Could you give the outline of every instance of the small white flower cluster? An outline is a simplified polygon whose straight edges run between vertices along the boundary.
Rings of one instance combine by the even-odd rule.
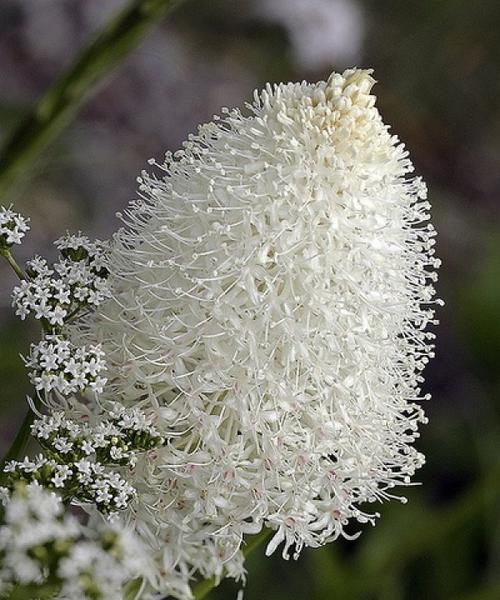
[[[4,522],[0,528],[0,581],[2,586],[0,590],[4,591],[9,583],[27,584],[32,583],[42,584],[46,578],[49,559],[59,553],[65,554],[68,548],[80,533],[79,523],[70,514],[64,514],[63,505],[60,498],[54,493],[45,489],[35,482],[29,485],[18,484],[12,494],[3,498],[4,512]]]
[[[163,438],[150,420],[138,409],[127,410],[116,403],[111,403],[107,418],[96,417],[95,424],[68,419],[58,411],[36,420],[31,427],[32,433],[45,451],[46,456],[40,455],[33,460],[26,458],[22,461],[10,461],[3,470],[9,475],[8,483],[11,488],[19,481],[36,481],[50,489],[57,489],[64,499],[79,504],[94,503],[100,512],[108,513],[126,508],[135,495],[134,487],[118,473],[109,469],[107,465],[134,467],[139,455],[163,444]]]
[[[19,480],[27,483],[37,482],[44,487],[57,490],[65,500],[80,504],[94,504],[100,512],[106,514],[126,508],[135,495],[135,489],[117,473],[108,470],[100,463],[85,459],[81,459],[68,464],[59,462],[54,459],[40,455],[31,460],[27,457],[22,461],[9,461],[3,471],[9,475],[8,486],[12,488]]]
[[[111,402],[108,417],[100,420],[96,414],[96,425],[67,419],[59,412],[37,420],[31,428],[45,450],[45,455],[7,463],[4,468],[6,487],[0,487],[0,499],[5,507],[5,523],[0,529],[0,595],[12,585],[57,584],[57,599],[68,600],[107,598],[121,599],[123,584],[139,575],[144,576],[144,551],[132,553],[138,546],[133,535],[114,526],[99,527],[93,530],[85,529],[72,517],[63,514],[61,500],[97,509],[105,515],[126,508],[137,493],[134,488],[119,472],[108,469],[108,465],[133,467],[136,463],[138,453],[147,451],[163,443],[163,439],[150,421],[138,410],[127,411]],[[106,384],[104,355],[99,344],[78,347],[66,338],[66,327],[78,312],[92,310],[110,296],[105,259],[106,245],[100,242],[90,243],[88,237],[66,235],[55,243],[62,257],[52,267],[42,258],[36,257],[27,263],[26,278],[14,290],[13,303],[22,319],[31,314],[42,321],[47,334],[41,342],[32,345],[30,354],[25,362],[30,371],[30,380],[38,392],[44,392],[48,401],[51,391],[60,399],[89,390],[99,394]],[[0,252],[20,240],[27,227],[25,219],[3,208],[0,213]]]
[[[106,244],[99,241],[92,243],[84,236],[76,236],[66,235],[55,242],[63,257],[51,267],[44,258],[36,257],[27,263],[26,273],[29,276],[13,289],[13,304],[20,319],[25,319],[30,313],[37,319],[44,319],[55,332],[59,329],[81,309],[94,309],[111,296],[108,280],[108,271],[105,265]]]
[[[55,241],[54,244],[63,257],[75,261],[86,260],[90,262],[94,271],[102,269],[105,271],[106,269],[103,259],[108,249],[108,243],[103,241],[97,240],[92,241],[80,232],[76,235],[68,233]]]
[[[59,577],[64,581],[57,600],[92,600],[96,598],[108,600],[124,600],[123,587],[137,577],[147,578],[150,572],[150,567],[146,550],[130,528],[122,528],[117,523],[97,526],[96,531],[86,535],[89,539],[80,541],[72,547],[67,556],[61,560],[58,571]]]
[[[0,208],[0,250],[8,248],[15,244],[20,244],[22,239],[27,231],[29,230],[28,219],[24,217],[20,214],[13,211],[12,209],[2,206]]]
[[[110,408],[107,415],[110,422],[108,426],[106,419],[99,425],[108,430],[107,439],[111,435],[111,441],[115,441],[117,437],[125,442],[126,448],[122,445],[119,449],[124,457],[133,463],[134,459],[134,454],[147,451],[160,446],[164,443],[164,438],[153,424],[151,418],[147,417],[143,411],[133,407],[127,407],[117,402],[110,404]],[[110,450],[110,460],[117,457],[113,457],[113,450]]]
[[[48,392],[55,390],[64,395],[68,395],[83,391],[88,388],[97,393],[101,393],[106,382],[106,378],[101,375],[107,369],[100,345],[94,345],[77,347],[59,335],[48,335],[37,344],[32,344],[30,355],[25,361],[26,366],[30,369],[30,381],[38,391]]]
[[[115,403],[108,414],[108,418],[98,419],[95,425],[78,422],[65,418],[63,412],[54,412],[35,421],[31,428],[33,435],[48,452],[64,455],[66,459],[74,462],[84,459],[91,459],[104,464],[110,464],[134,466],[136,462],[138,453],[145,452],[159,446],[163,443],[163,438],[145,415],[137,409],[127,410]]]
[[[34,482],[28,485],[18,484],[10,496],[3,496],[5,518],[0,530],[0,595],[8,595],[13,585],[31,590],[33,585],[44,591],[44,585],[50,585],[51,595],[59,600],[92,600],[98,598],[121,600],[124,584],[137,576],[147,576],[148,568],[143,549],[131,531],[108,523],[91,528],[82,526],[73,516],[65,512],[62,501],[56,494]]]

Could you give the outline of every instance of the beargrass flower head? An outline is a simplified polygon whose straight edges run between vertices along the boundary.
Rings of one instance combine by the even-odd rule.
[[[399,497],[393,488],[408,483],[425,458],[414,446],[420,424],[426,421],[421,404],[422,371],[433,352],[433,334],[425,330],[434,320],[436,260],[425,185],[413,172],[406,148],[384,123],[374,103],[372,71],[351,69],[320,82],[267,85],[244,111],[227,110],[189,137],[182,149],[139,177],[139,195],[123,216],[125,227],[115,236],[107,263],[114,297],[75,327],[75,335],[103,345],[109,371],[103,396],[154,415],[166,444],[145,456],[135,475],[138,492],[136,515],[142,536],[157,553],[157,588],[180,598],[190,598],[189,581],[193,574],[240,577],[243,573],[242,537],[265,526],[275,530],[267,553],[280,546],[284,556],[297,556],[304,546],[318,547],[341,536],[352,537],[378,514],[360,507]]]

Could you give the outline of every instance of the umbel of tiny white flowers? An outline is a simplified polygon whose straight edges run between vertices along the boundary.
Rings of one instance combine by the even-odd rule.
[[[37,391],[42,391],[47,393],[55,389],[64,395],[74,394],[88,388],[97,393],[101,392],[106,381],[102,374],[106,368],[104,354],[99,345],[83,346],[75,346],[59,335],[48,335],[37,344],[31,344],[30,356],[24,362],[30,370],[30,380]]]
[[[25,234],[29,229],[28,219],[8,208],[0,205],[0,252],[9,248],[15,244],[20,244]]]
[[[59,600],[85,600],[96,599],[123,600],[123,585],[139,575],[147,576],[148,567],[143,548],[130,529],[120,528],[117,524],[101,523],[93,528],[83,526],[71,515],[65,512],[61,499],[35,482],[28,485],[19,483],[11,493],[3,491],[4,521],[0,527],[0,595],[7,598],[12,587],[16,584],[18,592],[24,588],[32,593],[35,586],[48,597],[53,597]]]
[[[14,291],[15,304],[21,307],[34,309],[35,316],[43,320],[47,330],[59,333],[48,333],[42,341],[31,346],[31,353],[25,364],[31,369],[30,379],[37,391],[43,393],[44,402],[50,406],[52,392],[70,401],[72,395],[90,391],[98,395],[106,381],[102,374],[105,370],[104,354],[98,345],[78,346],[65,339],[62,327],[77,310],[96,305],[110,294],[105,284],[107,270],[102,261],[105,245],[101,242],[92,243],[83,235],[73,236],[68,235],[55,242],[63,258],[51,269],[43,259],[37,258],[28,263],[27,276]],[[62,413],[57,413],[34,422],[32,432],[45,450],[46,455],[40,455],[33,460],[11,461],[4,467],[8,484],[13,488],[19,481],[30,482],[35,481],[50,489],[57,489],[65,501],[94,505],[101,511],[106,513],[125,508],[133,498],[135,490],[119,473],[108,469],[108,465],[134,467],[138,453],[147,451],[162,443],[162,439],[149,420],[138,410],[124,412],[119,404],[113,403],[108,407],[107,418],[92,425],[66,419]],[[21,217],[10,211],[7,217],[13,222],[24,222]]]
[[[111,292],[107,279],[108,272],[104,264],[107,245],[99,240],[92,242],[85,236],[68,234],[54,242],[61,255],[60,260],[50,267],[44,258],[37,257],[27,262],[25,275],[13,291],[13,305],[22,320],[31,314],[42,322],[46,335],[38,344],[32,344],[30,355],[24,362],[31,369],[30,380],[38,392],[43,394],[45,402],[50,405],[50,392],[54,392],[64,397],[89,390],[96,394],[101,391],[106,381],[104,374],[106,369],[104,355],[99,345],[83,346],[71,343],[64,336],[64,326],[80,312],[89,312],[110,296]]]
[[[135,490],[129,482],[108,466],[121,466],[134,467],[139,454],[153,449],[162,443],[163,439],[148,419],[137,409],[125,412],[117,403],[110,408],[108,419],[98,419],[94,426],[65,418],[62,412],[43,417],[32,424],[32,434],[39,442],[46,453],[33,459],[26,458],[22,461],[9,461],[4,470],[7,475],[7,484],[11,489],[20,481],[38,483],[49,489],[54,489],[68,502],[95,506],[98,510],[106,514],[126,508],[135,496]]]
[[[117,403],[108,406],[107,418],[95,417],[95,424],[74,421],[66,418],[62,412],[55,412],[34,422],[32,426],[32,434],[46,450],[50,454],[67,455],[73,462],[94,456],[97,461],[106,464],[113,464],[125,466],[135,466],[137,454],[151,450],[163,444],[163,438],[148,418],[138,409],[126,409]]]
[[[61,327],[79,311],[93,309],[109,297],[111,292],[107,280],[108,273],[104,263],[106,245],[100,241],[90,242],[87,237],[81,235],[75,236],[67,235],[54,242],[60,252],[62,258],[50,267],[44,258],[36,257],[28,262],[26,270],[27,278],[13,289],[13,305],[17,314],[24,320],[30,313],[37,319],[41,319],[53,333],[58,333]]]
[[[157,588],[178,598],[190,598],[189,580],[195,573],[202,577],[243,575],[242,537],[266,526],[275,531],[267,553],[283,544],[283,556],[298,555],[303,546],[316,547],[357,531],[359,523],[373,522],[377,513],[366,513],[360,505],[397,498],[393,487],[408,484],[425,457],[413,447],[419,424],[426,421],[421,405],[422,370],[433,353],[433,334],[425,330],[434,321],[434,286],[439,261],[434,256],[434,236],[424,182],[408,175],[414,170],[405,147],[383,122],[370,91],[374,82],[370,71],[351,69],[320,82],[271,85],[256,93],[246,115],[232,109],[199,128],[175,155],[167,153],[164,164],[152,163],[166,175],[141,174],[138,197],[124,214],[125,227],[114,237],[107,264],[114,297],[73,325],[74,338],[102,344],[109,370],[102,398],[120,398],[125,405],[156,412],[161,430],[168,432],[166,445],[145,458],[148,465],[135,473],[139,491],[136,516],[145,540],[157,554]]]
[[[3,480],[8,487],[0,488],[5,505],[5,521],[0,528],[0,596],[14,585],[17,592],[25,586],[26,595],[34,593],[34,587],[44,596],[58,592],[57,599],[122,598],[122,584],[137,576],[147,577],[146,561],[133,551],[138,544],[130,532],[119,529],[117,524],[104,526],[97,518],[93,506],[106,515],[127,507],[135,495],[135,489],[120,473],[135,466],[138,456],[162,443],[163,439],[147,417],[139,409],[125,411],[118,403],[108,403],[107,418],[101,419],[94,413],[92,423],[67,419],[61,411],[41,418],[32,425],[32,432],[46,454],[6,463]],[[48,406],[54,394],[68,403],[77,392],[83,399],[90,390],[96,408],[96,397],[106,382],[104,354],[98,345],[76,346],[64,337],[64,326],[80,311],[89,311],[110,295],[103,259],[105,247],[101,242],[92,243],[84,236],[66,236],[55,242],[63,257],[52,268],[40,257],[28,262],[26,274],[18,267],[9,251],[11,244],[19,242],[25,229],[25,220],[14,212],[4,210],[0,215],[0,250],[22,280],[14,292],[14,305],[23,320],[30,312],[41,321],[47,334],[40,343],[32,345],[30,356],[24,361],[31,370],[29,378]],[[63,515],[61,501],[82,505],[93,514],[94,529],[84,528],[71,516]],[[47,490],[57,490],[57,496]]]
[[[93,504],[102,512],[106,514],[126,508],[132,499],[135,491],[133,487],[117,473],[107,469],[100,463],[93,462],[87,459],[82,459],[74,463],[67,463],[40,455],[32,459],[26,458],[22,461],[10,461],[5,467],[4,471],[8,477],[7,484],[9,488],[14,487],[19,481],[27,483],[35,482],[50,490],[57,490],[65,501],[88,505]]]

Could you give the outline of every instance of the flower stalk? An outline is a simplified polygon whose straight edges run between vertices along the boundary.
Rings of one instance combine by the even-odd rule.
[[[178,4],[180,0],[133,0],[119,14],[103,27],[90,45],[85,48],[66,72],[55,82],[15,129],[0,152],[0,197],[4,197],[9,189],[14,185],[21,175],[31,170],[27,167],[39,154],[62,130],[81,106],[96,90],[98,85],[138,44],[149,29]]]
[[[5,465],[11,460],[15,460],[25,453],[25,451],[30,435],[31,428],[35,415],[31,407],[30,407],[24,418],[16,435],[9,449],[0,462],[0,484],[4,481],[6,477],[4,470]]]
[[[19,458],[25,450],[29,438],[31,425],[35,415],[32,409],[29,408],[9,449],[6,454],[0,462],[0,483],[4,478],[4,474],[3,470],[6,463],[11,460]],[[0,255],[3,257],[13,270],[20,280],[26,279],[26,275],[14,258],[9,248],[4,248],[0,251]]]
[[[28,584],[28,585],[17,584],[8,594],[5,600],[27,600],[35,597],[41,599],[46,599],[53,598],[55,594],[59,591],[60,586],[57,584],[47,583],[43,585]]]
[[[21,267],[17,263],[9,249],[0,249],[0,255],[4,257],[6,261],[10,266],[19,279],[22,280],[26,278],[25,274]]]

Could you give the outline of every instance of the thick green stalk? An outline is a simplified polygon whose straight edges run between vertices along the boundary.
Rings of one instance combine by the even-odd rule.
[[[31,408],[29,408],[17,433],[15,438],[6,454],[0,462],[0,485],[4,478],[4,468],[7,463],[12,460],[17,460],[24,452],[27,445],[31,429],[31,425],[33,422],[35,414]]]
[[[18,459],[21,455],[26,447],[29,437],[32,423],[34,418],[34,414],[33,409],[29,408],[17,433],[14,440],[6,454],[0,462],[0,484],[4,478],[4,467],[7,462]],[[9,248],[0,250],[0,254],[7,262],[16,274],[21,280],[26,279],[26,275],[12,255]],[[42,322],[45,330],[46,324]],[[36,399],[34,404],[37,404]]]
[[[7,192],[17,180],[30,171],[30,164],[50,141],[58,135],[85,100],[96,90],[96,84],[104,78],[140,41],[149,28],[157,22],[168,11],[174,8],[181,0],[134,0],[113,19],[103,27],[91,44],[84,49],[69,69],[55,82],[13,132],[0,152],[0,201],[4,198]]]
[[[251,537],[246,541],[246,545],[243,549],[243,555],[246,557],[257,547],[271,535],[272,530],[265,528],[263,528],[261,532]],[[214,577],[201,581],[193,589],[193,593],[195,600],[201,600],[207,596],[212,589],[218,585],[218,580]]]
[[[0,256],[4,257],[7,262],[12,269],[18,277],[21,280],[26,278],[25,274],[22,269],[15,260],[8,248],[0,250]]]
[[[5,598],[5,600],[32,600],[36,598],[40,600],[54,598],[60,587],[58,584],[47,583],[40,585],[30,584],[24,585],[18,584],[11,590]]]

